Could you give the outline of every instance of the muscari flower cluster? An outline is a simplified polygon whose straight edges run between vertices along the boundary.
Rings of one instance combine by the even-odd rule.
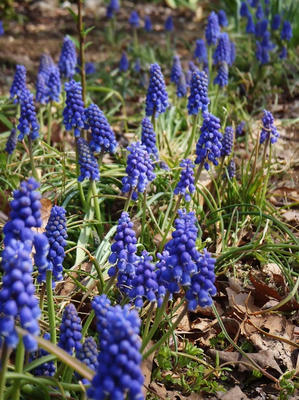
[[[182,69],[179,56],[177,55],[176,54],[173,58],[173,64],[172,66],[170,78],[171,82],[176,83],[178,82],[180,77],[182,74]]]
[[[110,1],[106,9],[106,17],[109,19],[113,18],[115,13],[119,10],[119,0],[110,0]]]
[[[10,98],[14,100],[14,103],[20,103],[20,98],[22,94],[26,89],[26,70],[25,66],[21,65],[17,65],[16,67],[16,71],[14,77],[10,90]]]
[[[164,26],[166,31],[171,32],[175,29],[174,28],[173,19],[171,15],[166,19],[165,24]]]
[[[220,85],[218,86],[223,87],[228,84],[228,65],[232,65],[234,61],[235,55],[235,50],[234,43],[230,42],[228,34],[226,33],[220,33],[218,41],[217,46],[213,55],[213,61],[215,65],[218,65],[218,73],[213,83]]]
[[[179,194],[184,195],[185,201],[189,202],[191,200],[191,196],[194,192],[195,190],[194,179],[194,169],[195,165],[193,163],[190,159],[185,159],[181,161],[180,165],[182,168],[180,180],[174,190],[174,194]]]
[[[97,345],[93,337],[87,337],[84,342],[81,348],[77,351],[76,356],[77,359],[82,362],[93,371],[96,371],[98,367],[98,350]],[[85,378],[81,380],[85,384],[89,384],[91,383]]]
[[[75,46],[71,39],[69,37],[65,37],[64,40],[58,64],[59,69],[61,76],[62,76],[69,79],[73,77],[75,74],[77,62],[77,58]]]
[[[237,126],[235,132],[235,133],[237,137],[239,136],[243,136],[245,133],[244,129],[245,127],[245,121],[241,121]]]
[[[226,27],[228,26],[228,22],[226,14],[224,10],[219,10],[218,15],[217,13],[218,18],[218,22],[221,27]]]
[[[208,62],[208,58],[207,51],[206,47],[205,42],[203,39],[199,39],[197,40],[196,41],[196,45],[194,53],[194,57],[199,61],[197,62],[203,63],[205,66]]]
[[[235,178],[236,172],[236,167],[234,159],[231,159],[229,162],[228,166],[227,167],[228,175],[231,180],[234,176]]]
[[[3,23],[0,19],[0,36],[4,35],[5,31],[4,30]]]
[[[19,99],[21,106],[21,111],[19,121],[17,128],[20,133],[17,140],[23,140],[25,136],[29,136],[31,140],[36,140],[39,136],[39,125],[37,120],[36,111],[34,103],[33,94],[29,90],[25,88],[20,95]]]
[[[152,24],[150,16],[145,16],[144,23],[144,28],[146,32],[151,32],[152,30]]]
[[[190,94],[188,100],[188,104],[187,106],[189,115],[197,115],[200,109],[204,114],[208,109],[209,100],[208,95],[208,79],[206,74],[202,71],[194,71],[192,74],[190,89]]]
[[[157,116],[157,115],[165,112],[169,104],[168,101],[168,96],[164,79],[160,66],[157,64],[152,64],[150,67],[150,78],[149,85],[146,98],[146,116]]]
[[[138,197],[138,193],[143,193],[146,189],[148,183],[155,179],[155,175],[153,172],[154,169],[152,161],[145,147],[140,142],[136,142],[127,147],[130,152],[127,159],[127,165],[126,170],[127,176],[122,178],[122,185],[123,183],[122,192],[125,193],[132,192],[132,199],[136,201]]]
[[[140,23],[139,21],[139,17],[138,13],[134,10],[133,12],[132,10],[129,20],[129,24],[134,28],[138,28]]]
[[[91,139],[89,144],[92,151],[99,153],[104,152],[115,153],[117,145],[114,132],[112,130],[104,114],[97,105],[91,104],[85,111],[85,117],[86,129],[90,129],[91,133]]]
[[[221,156],[223,157],[228,156],[231,154],[233,146],[234,136],[233,129],[231,126],[227,126],[229,127],[226,127],[225,132],[222,137],[221,143],[222,145],[221,152]]]
[[[2,287],[0,293],[0,336],[3,336],[8,347],[14,348],[17,345],[19,338],[15,328],[15,321],[18,319],[22,328],[27,330],[29,334],[24,336],[23,339],[26,350],[33,351],[37,349],[37,344],[31,335],[39,335],[39,330],[38,319],[40,312],[37,298],[34,296],[35,290],[32,276],[33,268],[31,256],[35,232],[30,228],[36,228],[40,227],[42,223],[40,210],[41,206],[40,199],[40,193],[35,190],[40,186],[32,177],[20,184],[20,189],[14,191],[13,198],[10,204],[11,208],[10,219],[3,228],[5,249],[2,254],[2,267],[4,272],[2,280]]]
[[[50,55],[44,53],[41,57],[39,69],[36,82],[36,101],[42,104],[45,104],[51,101],[58,102],[61,90],[60,73],[58,67],[54,63]]]
[[[137,312],[133,310],[127,305],[123,308],[118,305],[104,310],[104,315],[100,312],[100,318],[103,322],[105,329],[100,328],[100,346],[101,350],[98,357],[98,367],[96,373],[88,390],[88,396],[95,400],[104,400],[108,398],[119,400],[124,400],[127,398],[131,400],[143,400],[144,396],[142,392],[142,388],[144,379],[141,369],[141,362],[142,358],[140,352],[141,343],[139,333],[141,323]],[[105,305],[108,299],[103,295],[92,301],[97,318],[99,309],[98,305],[101,301],[101,297],[104,297],[103,301]]]
[[[17,132],[15,128],[13,128],[7,140],[5,150],[7,153],[11,155],[16,147],[17,141]]]
[[[66,99],[66,105],[63,111],[63,122],[67,131],[74,129],[74,133],[75,137],[80,137],[80,129],[83,129],[85,121],[84,104],[82,98],[82,88],[80,83],[73,80],[69,80],[71,81],[65,83]]]
[[[47,96],[49,100],[50,101],[59,102],[59,98],[61,90],[61,86],[60,75],[58,67],[54,65],[49,71],[49,77],[47,83]]]
[[[129,67],[129,62],[127,56],[125,52],[123,52],[119,63],[119,70],[123,72],[127,71]]]
[[[205,31],[205,35],[206,41],[209,46],[211,45],[215,45],[217,42],[220,32],[220,28],[217,14],[213,11],[209,14],[207,25]]]
[[[55,375],[56,369],[54,361],[49,361],[44,363],[33,369],[32,374],[35,376],[48,376],[50,377]],[[45,356],[49,355],[49,353],[43,349],[39,349],[36,353],[37,354],[32,354],[30,362],[31,361],[33,361],[42,357]],[[46,340],[50,341],[50,335],[49,333],[45,333],[43,337]]]
[[[80,166],[80,176],[78,177],[78,181],[81,182],[85,179],[89,179],[95,181],[99,180],[99,169],[97,160],[94,156],[88,143],[84,138],[80,137],[77,139],[78,157],[78,162]]]
[[[82,337],[81,333],[82,329],[81,320],[73,303],[69,303],[65,308],[62,317],[62,321],[60,327],[60,335],[58,345],[61,348],[72,356],[75,348],[76,352],[80,351],[82,347],[81,341]]]
[[[272,144],[276,142],[279,136],[279,133],[277,129],[274,124],[274,119],[272,113],[264,109],[264,113],[262,119],[262,125],[263,123],[262,130],[260,136],[260,144],[264,143],[266,140],[270,140]]]
[[[203,124],[201,128],[201,134],[196,146],[196,153],[197,157],[195,161],[196,164],[204,163],[205,170],[209,170],[209,165],[208,161],[211,161],[216,167],[218,164],[218,159],[221,154],[222,145],[221,143],[222,135],[219,130],[220,130],[220,120],[212,114],[206,113],[204,116]]]
[[[185,97],[187,94],[187,85],[185,75],[186,74],[182,73],[176,85],[177,85],[177,89],[176,93],[179,98]]]
[[[153,126],[150,120],[146,117],[142,120],[142,122],[141,141],[142,145],[144,145],[148,153],[148,154],[152,155],[154,159],[158,159],[158,150],[156,144],[156,134],[155,134]]]

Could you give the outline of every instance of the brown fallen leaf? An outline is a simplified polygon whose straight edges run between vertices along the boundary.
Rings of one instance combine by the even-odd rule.
[[[249,400],[249,399],[242,391],[239,386],[236,386],[232,388],[225,393],[223,394],[220,393],[217,397],[218,399],[223,400]]]

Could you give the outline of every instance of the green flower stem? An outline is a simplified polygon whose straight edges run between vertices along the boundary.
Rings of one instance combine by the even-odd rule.
[[[90,257],[90,260],[93,264],[96,270],[100,283],[100,293],[102,293],[104,288],[104,279],[101,267],[98,261],[95,257]]]
[[[95,317],[95,313],[94,310],[92,310],[89,315],[82,329],[82,337],[84,337],[87,333],[90,326],[92,322],[94,317]]]
[[[199,165],[197,170],[194,183],[195,185],[196,186],[201,174],[204,164],[205,160],[203,160]]]
[[[144,240],[144,238],[146,230],[146,203],[147,201],[146,192],[143,193],[142,210],[142,231],[141,235],[142,239],[142,243]]]
[[[218,98],[219,96],[220,88],[218,84],[216,84],[216,93],[214,99],[212,103],[212,105],[211,109],[212,109],[211,113],[214,114],[215,114],[215,113],[217,109]]]
[[[83,189],[83,187],[81,182],[77,181],[77,184],[80,198],[81,204],[85,211],[86,207],[86,201]],[[78,178],[80,174],[80,168],[79,164],[78,143],[77,145],[78,138],[75,138],[76,157],[76,173]]]
[[[112,276],[111,276],[107,283],[106,287],[105,285],[104,294],[106,294],[106,296],[109,292],[115,281],[117,277],[117,274],[116,274]]]
[[[2,349],[1,363],[0,376],[0,400],[2,400],[4,399],[4,395],[6,380],[6,378],[8,363],[11,350],[11,349],[7,347],[6,343],[4,342]]]
[[[134,189],[135,188],[131,188],[128,194],[128,197],[125,204],[124,208],[124,212],[127,212],[129,207],[132,196]]]
[[[57,341],[56,338],[56,332],[55,313],[52,283],[52,271],[47,269],[46,274],[46,280],[47,298],[48,312],[50,331],[51,341],[54,345]]]
[[[51,139],[52,123],[52,114],[51,110],[52,106],[52,102],[51,100],[48,104],[47,109],[48,125],[48,129],[47,144],[50,145],[51,143]]]
[[[25,354],[25,350],[23,340],[20,336],[19,341],[16,352],[15,365],[15,372],[18,373],[22,373],[23,369],[24,360]],[[11,400],[19,400],[20,396],[20,381],[18,381],[13,384],[13,386]]]
[[[143,339],[140,351],[142,353],[154,335],[158,328],[161,322],[163,315],[164,312],[168,303],[169,297],[170,295],[168,291],[165,296],[162,304],[160,308],[157,309],[155,319],[153,324],[147,335],[143,335]]]
[[[135,55],[137,53],[138,53],[139,46],[138,39],[137,28],[133,28],[133,46]]]
[[[149,357],[151,353],[155,352],[158,348],[160,348],[163,343],[168,339],[175,330],[186,314],[188,310],[188,306],[187,301],[183,309],[172,326],[169,328],[159,340],[159,341],[154,344],[143,356],[143,359],[145,359]]]
[[[147,316],[144,330],[143,335],[145,338],[148,335],[150,324],[154,310],[155,306],[155,303],[153,302],[151,302],[150,307],[148,311],[148,312]]]
[[[270,175],[270,171],[272,154],[272,147],[268,137],[267,142],[268,140],[270,150],[269,155],[267,172],[264,183],[263,184],[263,188],[260,200],[260,203],[261,209],[264,209],[266,204],[265,203],[265,198],[268,185],[268,183]],[[263,159],[262,169],[264,169],[265,160]],[[265,156],[265,152],[264,150],[264,154]],[[266,147],[265,148],[266,150]]]
[[[100,208],[98,199],[98,195],[96,186],[96,182],[93,180],[90,181],[90,182],[92,194],[93,194],[93,203],[97,221],[99,223],[97,224],[99,236],[102,237],[103,231],[103,226],[102,221]]]
[[[183,196],[182,194],[179,194],[177,200],[176,205],[170,220],[164,234],[159,250],[162,251],[166,242],[167,238],[167,236],[170,230],[177,215],[178,210],[180,206]]]
[[[39,179],[35,166],[34,162],[33,151],[32,140],[30,136],[28,136],[28,143],[29,153],[31,168],[33,176],[35,179],[35,180],[39,181]]]
[[[189,139],[188,146],[184,154],[184,158],[186,158],[188,157],[192,147],[194,140],[195,134],[199,119],[199,113],[196,115],[194,115],[193,120],[193,124],[190,138]]]

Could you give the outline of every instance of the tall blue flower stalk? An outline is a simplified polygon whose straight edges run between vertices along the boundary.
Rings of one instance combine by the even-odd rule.
[[[194,169],[195,165],[193,163],[190,159],[185,159],[181,161],[180,165],[182,168],[180,179],[175,189],[174,190],[174,194],[179,195],[177,194],[181,194],[184,197],[186,202],[189,202],[191,199],[191,195],[195,192],[194,175]]]
[[[65,308],[63,313],[62,320],[59,331],[60,331],[60,336],[58,346],[67,352],[71,355],[73,355],[74,350],[79,351],[81,350],[82,346],[81,342],[82,336],[81,332],[82,330],[81,320],[73,303],[69,303]]]
[[[146,116],[153,116],[155,117],[162,113],[164,113],[169,105],[168,96],[164,79],[160,66],[157,64],[152,64],[150,67],[150,79],[146,99]]]
[[[112,19],[114,16],[117,11],[118,13],[119,7],[119,0],[110,0],[110,1],[106,9],[106,16],[108,19]]]
[[[64,40],[59,60],[58,65],[61,76],[69,79],[72,78],[75,74],[77,62],[77,58],[75,46],[71,39],[70,38],[66,36]]]
[[[21,112],[19,120],[19,123],[17,127],[20,133],[18,137],[19,141],[23,140],[25,136],[29,136],[30,139],[33,140],[37,139],[39,136],[39,130],[40,126],[37,120],[36,111],[34,103],[33,95],[28,89],[24,89],[21,94],[19,100],[21,107]]]
[[[10,90],[10,98],[14,100],[14,103],[20,103],[20,99],[22,94],[26,89],[26,70],[25,66],[21,65],[17,65],[16,67],[16,71],[14,77]]]
[[[203,63],[203,65],[206,65],[208,62],[208,58],[206,46],[205,42],[203,39],[199,39],[197,40],[196,41],[196,45],[194,53],[194,57],[199,61],[197,62]]]
[[[13,128],[7,140],[5,150],[9,155],[12,155],[16,147],[17,143],[17,132],[15,128]]]
[[[260,136],[260,144],[262,144],[267,141],[269,142],[269,140],[272,144],[277,141],[279,137],[279,133],[277,129],[274,124],[274,119],[272,114],[270,111],[264,110],[264,113],[262,119],[262,130]]]
[[[66,103],[65,107],[63,111],[63,122],[67,131],[74,129],[74,134],[76,138],[80,137],[80,130],[84,128],[85,119],[84,108],[84,104],[82,98],[82,88],[80,83],[73,80],[69,80],[71,81],[65,83],[66,99]]]
[[[153,126],[150,120],[146,117],[142,120],[141,141],[142,145],[144,145],[148,153],[156,160],[159,158],[158,151],[156,143],[156,134],[155,134]]]
[[[208,109],[209,100],[208,95],[208,79],[206,74],[202,71],[194,71],[192,74],[190,89],[190,94],[188,100],[188,111],[189,115],[197,115],[200,109],[204,114]]]
[[[217,14],[213,11],[209,14],[207,25],[205,31],[205,35],[206,41],[209,46],[214,45],[216,45],[218,38],[220,34],[220,28]]]
[[[80,137],[77,139],[78,157],[78,162],[80,166],[80,174],[77,181],[81,182],[86,179],[93,181],[99,180],[100,176],[99,170],[98,163],[92,152],[90,147],[87,141],[84,138]]]
[[[221,156],[223,157],[228,156],[231,154],[233,146],[234,136],[233,129],[231,126],[227,126],[225,130],[225,132],[222,137],[221,143],[222,145],[221,152]]]

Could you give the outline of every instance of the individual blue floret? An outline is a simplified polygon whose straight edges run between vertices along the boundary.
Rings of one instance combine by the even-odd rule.
[[[122,178],[122,185],[123,183],[122,192],[125,193],[132,192],[132,199],[136,201],[138,197],[138,193],[143,193],[150,182],[155,179],[155,174],[153,173],[154,167],[149,155],[145,147],[140,142],[136,142],[127,147],[130,153],[127,159],[127,165],[126,170],[127,176]]]
[[[264,109],[264,113],[262,119],[262,125],[263,123],[262,130],[260,136],[260,144],[264,143],[266,140],[270,140],[272,144],[276,142],[279,136],[279,133],[277,129],[274,124],[274,119],[272,113]]]
[[[44,363],[40,365],[32,370],[32,374],[35,376],[44,376],[51,377],[55,375],[56,369],[54,361],[53,360]],[[45,356],[49,355],[49,353],[45,350],[41,348],[34,354],[33,354],[30,361],[33,361]],[[49,333],[45,333],[43,337],[44,340],[50,341],[50,335]]]
[[[204,116],[203,124],[201,128],[201,134],[197,143],[196,148],[196,153],[197,157],[195,161],[196,164],[204,163],[205,170],[209,170],[209,165],[208,161],[211,161],[216,167],[218,164],[218,159],[221,155],[222,144],[221,143],[222,135],[219,130],[220,130],[220,120],[212,114],[207,113]]]
[[[58,65],[61,76],[62,76],[69,79],[73,77],[75,74],[76,67],[77,63],[77,58],[75,46],[71,39],[70,38],[66,36],[64,40],[59,60]]]
[[[71,81],[65,83],[66,99],[66,103],[65,107],[63,111],[63,122],[67,131],[74,129],[74,133],[75,137],[80,137],[80,130],[84,128],[85,117],[84,110],[84,104],[82,98],[82,88],[80,83],[73,80],[69,80]]]
[[[209,14],[207,25],[205,31],[205,35],[206,41],[209,46],[211,45],[215,45],[217,42],[220,32],[220,27],[218,22],[218,18],[217,14],[213,11]]]
[[[153,158],[157,160],[159,158],[158,151],[156,144],[156,134],[155,134],[153,126],[150,120],[146,117],[142,120],[141,141],[142,145],[144,145],[148,153],[153,156]]]
[[[78,155],[78,160],[80,167],[80,176],[78,177],[78,181],[81,182],[85,179],[89,179],[95,181],[99,180],[100,176],[98,164],[97,160],[94,156],[88,143],[84,138],[81,137],[77,139]]]
[[[11,155],[15,149],[17,144],[17,132],[15,128],[13,128],[7,140],[5,150],[7,153]]]
[[[142,308],[145,299],[151,302],[157,301],[158,285],[157,278],[154,265],[152,262],[152,257],[146,252],[148,251],[143,251],[141,257],[138,258],[138,262],[136,264],[135,275],[132,280],[131,283],[132,288],[129,290],[128,295],[130,299],[134,301],[135,308]]]
[[[20,98],[22,94],[26,89],[26,70],[25,66],[21,65],[17,65],[16,67],[16,71],[14,77],[13,82],[10,89],[10,99],[14,99],[14,103],[20,103]]]
[[[37,120],[36,111],[34,103],[33,95],[28,89],[24,89],[21,94],[19,100],[21,107],[21,111],[19,121],[17,128],[20,133],[18,137],[19,141],[23,140],[25,136],[29,136],[31,140],[36,140],[39,136],[39,129],[40,127]]]
[[[174,25],[172,16],[170,15],[166,20],[164,26],[164,27],[166,31],[171,32],[174,30]]]
[[[91,130],[91,138],[90,145],[91,151],[99,153],[104,152],[115,153],[117,145],[115,135],[106,118],[104,114],[97,105],[91,104],[85,111],[86,126],[84,127]]]
[[[280,26],[281,21],[281,17],[280,14],[275,14],[273,17],[271,27],[274,30],[278,30]]]
[[[138,28],[140,23],[139,19],[139,15],[138,15],[137,11],[133,10],[130,15],[129,22],[130,26],[134,28]]]
[[[108,398],[115,400],[123,400],[126,398],[132,400],[144,400],[144,396],[142,391],[144,378],[141,369],[141,363],[142,357],[140,353],[141,340],[139,336],[140,324],[141,323],[137,312],[126,305],[123,309],[119,306],[112,307],[107,311],[105,321],[106,331],[100,333],[100,346],[101,350],[98,357],[98,367],[96,373],[88,390],[88,397],[95,400],[104,400]]]
[[[292,32],[292,28],[290,22],[286,20],[283,24],[280,37],[281,37],[282,40],[285,40],[290,41],[293,35]]]
[[[127,56],[125,52],[123,52],[119,63],[119,70],[123,72],[127,71],[129,67],[129,62]]]
[[[228,26],[228,22],[226,14],[224,10],[219,10],[218,15],[218,21],[220,26],[222,27],[226,27]]]
[[[197,58],[198,62],[206,64],[208,61],[207,51],[205,42],[203,39],[200,39],[196,40],[196,47],[194,53],[194,57]]]
[[[69,303],[65,308],[63,312],[62,319],[59,330],[60,332],[60,336],[58,346],[64,350],[72,356],[75,349],[77,352],[81,350],[82,346],[81,342],[82,336],[81,332],[82,330],[81,320],[73,303]]]
[[[197,306],[204,307],[212,305],[212,300],[211,296],[214,296],[217,292],[216,288],[214,284],[215,280],[215,271],[214,273],[216,259],[212,258],[209,252],[205,248],[204,253],[200,254],[200,258],[197,263],[198,270],[197,273],[192,276],[191,280],[191,284],[186,293],[186,297],[188,304],[188,310],[194,311]]]
[[[233,129],[231,126],[227,126],[224,134],[222,137],[221,144],[222,144],[221,155],[223,157],[228,156],[231,154],[233,146],[234,138],[234,134]]]
[[[180,165],[182,168],[180,179],[180,180],[174,190],[174,194],[178,195],[179,194],[183,195],[187,203],[191,200],[191,195],[195,192],[194,177],[194,168],[195,166],[192,161],[188,159],[185,159],[181,161]]]
[[[164,113],[169,105],[168,100],[168,96],[164,79],[160,66],[157,64],[152,64],[150,67],[150,79],[146,99],[146,116],[152,116],[152,115],[156,116],[159,114]]]
[[[152,29],[152,24],[150,16],[145,16],[144,23],[144,28],[146,32],[151,32],[153,28]]]
[[[190,94],[188,100],[188,104],[187,106],[189,115],[197,115],[200,109],[204,114],[208,109],[209,100],[208,95],[208,79],[206,74],[202,71],[196,71],[192,73],[190,89]]]

